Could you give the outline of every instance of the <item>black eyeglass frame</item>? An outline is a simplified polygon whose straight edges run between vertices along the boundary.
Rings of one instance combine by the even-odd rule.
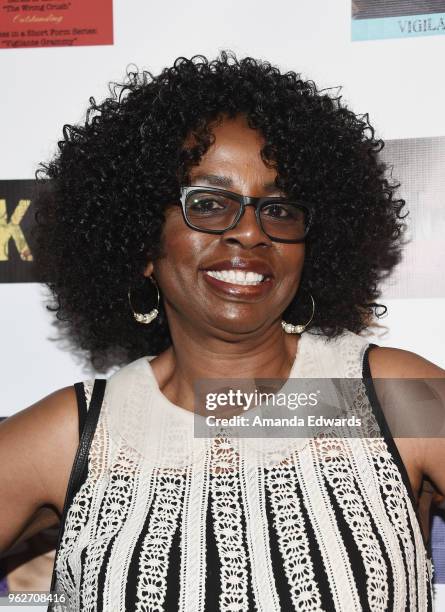
[[[181,203],[184,220],[188,227],[194,230],[206,233],[217,234],[221,234],[234,228],[242,217],[245,211],[245,207],[251,205],[255,207],[255,213],[257,222],[263,233],[275,242],[286,243],[299,243],[304,242],[308,234],[312,221],[312,208],[309,204],[294,200],[288,200],[280,196],[276,197],[272,196],[258,197],[245,196],[240,194],[216,187],[198,186],[185,186],[181,188],[181,194],[179,204]],[[230,226],[222,230],[204,229],[196,226],[189,221],[186,210],[186,203],[187,197],[195,191],[200,192],[204,191],[210,193],[215,193],[233,197],[240,205],[239,211],[234,220]],[[306,226],[304,236],[301,238],[292,240],[279,238],[272,236],[264,230],[260,214],[262,208],[272,203],[283,203],[290,204],[304,211],[306,215]]]

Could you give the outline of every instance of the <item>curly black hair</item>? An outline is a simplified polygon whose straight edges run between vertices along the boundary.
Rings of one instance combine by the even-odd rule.
[[[285,320],[299,322],[308,318],[309,298],[300,298],[310,292],[316,299],[316,311],[311,325],[331,339],[346,329],[357,333],[370,326],[380,293],[379,284],[400,260],[404,226],[402,210],[406,202],[393,196],[398,185],[389,182],[385,175],[386,167],[379,157],[384,142],[376,137],[367,115],[356,116],[332,90],[319,90],[314,83],[293,72],[282,73],[275,65],[249,57],[239,59],[231,52],[222,51],[213,62],[201,55],[178,59],[156,77],[146,71],[129,72],[124,83],[110,85],[110,96],[99,104],[91,97],[84,125],[65,125],[57,156],[36,171],[40,192],[37,198],[35,258],[55,301],[49,306],[66,325],[71,337],[99,370],[147,355],[157,355],[172,343],[164,310],[150,326],[135,323],[126,294],[130,286],[138,293],[147,261],[161,256],[160,241],[166,203],[177,200],[188,173],[212,143],[211,123],[223,116],[245,115],[250,126],[260,131],[266,142],[261,154],[265,163],[277,169],[277,186],[291,196],[314,204],[315,218],[307,239],[305,263],[298,294],[284,313]],[[185,138],[194,134],[193,146],[184,147]]]

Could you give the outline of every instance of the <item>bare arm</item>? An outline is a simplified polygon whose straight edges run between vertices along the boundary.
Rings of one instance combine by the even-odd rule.
[[[4,552],[16,543],[25,539],[45,528],[56,524],[61,515],[70,473],[79,441],[77,400],[73,387],[66,387],[48,396],[26,409],[0,423],[0,552]]]
[[[431,379],[430,387],[434,392],[436,399],[434,412],[426,413],[422,411],[418,416],[418,432],[430,430],[431,421],[437,424],[437,437],[432,437],[431,433],[426,437],[419,436],[415,439],[402,438],[397,441],[401,447],[409,445],[409,458],[418,469],[421,476],[426,476],[435,486],[437,500],[445,495],[445,433],[443,425],[445,421],[445,372],[442,368],[411,352],[398,349],[381,347],[373,349],[370,353],[369,359],[373,377],[378,378],[411,379]],[[418,407],[423,408],[420,402]],[[413,431],[417,430],[413,426]],[[430,420],[434,417],[434,421]]]

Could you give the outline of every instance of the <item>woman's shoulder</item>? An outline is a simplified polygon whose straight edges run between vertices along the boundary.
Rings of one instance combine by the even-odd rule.
[[[369,352],[369,360],[372,376],[376,378],[445,378],[445,370],[421,356],[411,351],[393,347],[384,347],[376,346]]]
[[[394,437],[398,439],[399,451],[407,457],[405,461],[415,465],[418,472],[429,479],[441,495],[445,496],[445,472],[442,467],[445,463],[445,370],[414,352],[392,347],[374,347],[369,354],[369,362],[371,374],[386,418]]]
[[[362,354],[371,345],[369,352],[369,363],[373,379],[374,378],[445,378],[445,370],[421,356],[411,351],[399,348],[377,346],[368,336],[355,333],[349,330],[344,330],[339,334],[333,337],[329,337],[321,332],[317,327],[307,334],[307,344],[321,347],[335,355],[341,352],[345,355],[348,353],[353,354],[357,351]]]
[[[153,373],[150,364],[151,357],[145,356],[128,363],[115,370],[109,377],[106,384],[106,396],[119,390],[127,390],[131,388],[140,381],[144,381],[146,383],[154,383]]]
[[[79,441],[77,397],[73,387],[65,387],[54,392],[28,407],[3,421],[0,426],[0,496],[2,500],[0,539],[0,549],[4,549],[11,545],[42,507],[50,507],[60,516],[63,506],[69,476]]]
[[[302,370],[304,375],[313,377],[348,378],[361,378],[363,358],[370,341],[364,337],[347,330],[343,331],[335,336],[329,336],[323,333],[318,327],[310,330],[302,335],[300,355],[305,364]]]
[[[7,418],[1,425],[1,443],[2,451],[8,445],[15,444],[15,454],[20,454],[23,458],[32,454],[40,458],[39,465],[51,461],[51,455],[54,459],[60,451],[68,447],[75,448],[79,442],[78,427],[78,405],[74,385],[58,389],[28,407]],[[43,485],[52,477],[39,476]]]

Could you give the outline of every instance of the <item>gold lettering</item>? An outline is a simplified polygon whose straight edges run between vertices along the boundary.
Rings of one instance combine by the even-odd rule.
[[[31,200],[20,200],[17,205],[8,222],[7,216],[6,199],[0,199],[0,261],[7,261],[9,258],[9,240],[13,240],[19,253],[20,257],[23,261],[32,261],[33,257],[22,230],[20,224],[31,203]]]

